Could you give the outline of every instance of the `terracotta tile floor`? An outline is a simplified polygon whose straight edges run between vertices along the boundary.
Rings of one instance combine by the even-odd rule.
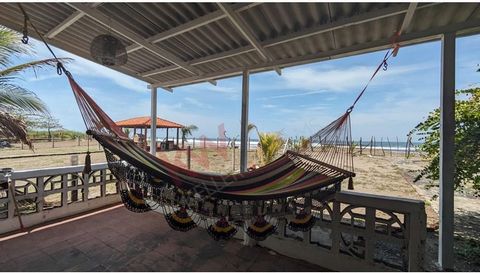
[[[210,238],[204,229],[197,229],[184,233],[171,230],[168,226],[162,215],[152,212],[141,214],[129,212],[123,206],[105,210],[99,213],[59,223],[55,225],[35,229],[30,233],[12,238],[0,237],[0,271],[323,271],[324,269],[318,266],[270,252],[266,249],[257,246],[253,247],[243,246],[239,240],[233,239],[227,242],[217,242]]]

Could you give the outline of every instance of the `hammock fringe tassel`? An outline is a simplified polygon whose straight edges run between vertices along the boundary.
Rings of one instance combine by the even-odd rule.
[[[259,216],[253,223],[249,225],[246,231],[247,235],[253,239],[257,241],[264,241],[265,239],[276,231],[276,226],[275,226],[271,224],[267,221],[265,219],[263,216]]]
[[[214,224],[209,226],[207,230],[208,234],[215,240],[217,241],[222,240],[228,240],[234,236],[237,232],[237,228],[229,223],[225,218],[226,217],[222,217]]]
[[[312,214],[308,214],[304,212],[300,212],[302,213],[297,214],[294,219],[289,222],[288,227],[291,230],[296,232],[297,231],[307,232],[308,231],[313,227],[316,221],[316,219]]]
[[[85,158],[85,162],[84,165],[83,174],[90,174],[92,170],[91,165],[91,156],[89,151],[88,150]]]
[[[121,190],[120,193],[121,199],[125,207],[129,210],[133,212],[139,213],[143,213],[148,211],[152,208],[147,204],[143,198],[139,196],[139,194],[134,191],[124,189],[126,190]]]
[[[195,222],[193,220],[188,214],[185,207],[183,207],[178,210],[172,213],[169,213],[165,215],[167,222],[172,229],[179,231],[185,232],[190,230],[196,227],[197,226]]]

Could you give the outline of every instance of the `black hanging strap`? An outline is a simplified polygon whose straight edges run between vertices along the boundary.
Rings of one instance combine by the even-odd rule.
[[[21,3],[17,3],[24,17],[24,25],[22,43],[27,44],[28,42],[28,23],[29,21],[30,25],[34,30],[37,35],[41,40],[50,52],[56,61],[57,63],[57,74],[62,76],[63,72],[66,76],[71,77],[71,73],[65,69],[65,68],[61,62],[47,42],[45,40],[43,36],[38,30],[32,22],[28,16]]]

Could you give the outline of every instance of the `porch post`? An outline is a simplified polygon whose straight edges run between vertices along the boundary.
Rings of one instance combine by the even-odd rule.
[[[156,132],[157,122],[156,124],[157,118],[157,88],[155,87],[151,87],[151,130],[150,135],[151,133],[150,153],[155,156],[156,154]]]
[[[439,202],[440,210],[439,255],[438,259],[440,267],[444,270],[454,270],[454,174],[455,170],[454,157],[455,115],[455,33],[445,33],[442,38],[441,74],[440,119],[440,195]]]
[[[248,121],[249,99],[249,71],[244,69],[242,79],[242,100],[241,123],[241,127],[240,160],[240,172],[246,172],[247,170],[248,150],[247,152],[248,130]]]

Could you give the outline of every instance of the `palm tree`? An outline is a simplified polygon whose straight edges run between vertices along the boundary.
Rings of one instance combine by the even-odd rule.
[[[281,137],[279,133],[259,133],[259,156],[263,164],[265,165],[271,162],[275,159],[282,148],[284,141]]]
[[[284,141],[281,137],[279,133],[263,133],[259,132],[258,128],[254,123],[249,123],[247,129],[247,133],[249,134],[251,130],[255,129],[257,133],[259,139],[258,148],[257,152],[261,161],[264,165],[269,163],[274,160],[280,151],[284,143]]]
[[[195,125],[190,125],[181,128],[182,134],[182,150],[184,147],[184,143],[187,139],[187,136],[192,136],[192,133],[197,130],[198,130],[198,127]]]
[[[17,57],[22,54],[32,54],[33,52],[31,48],[21,43],[21,37],[18,33],[0,26],[0,137],[9,138],[16,138],[28,145],[32,148],[32,145],[27,136],[27,127],[23,117],[27,115],[48,115],[48,111],[46,105],[32,92],[14,83],[14,80],[17,79],[20,73],[28,69],[35,69],[47,66],[56,66],[56,59],[48,59],[30,62],[18,65],[12,66],[12,57]]]

